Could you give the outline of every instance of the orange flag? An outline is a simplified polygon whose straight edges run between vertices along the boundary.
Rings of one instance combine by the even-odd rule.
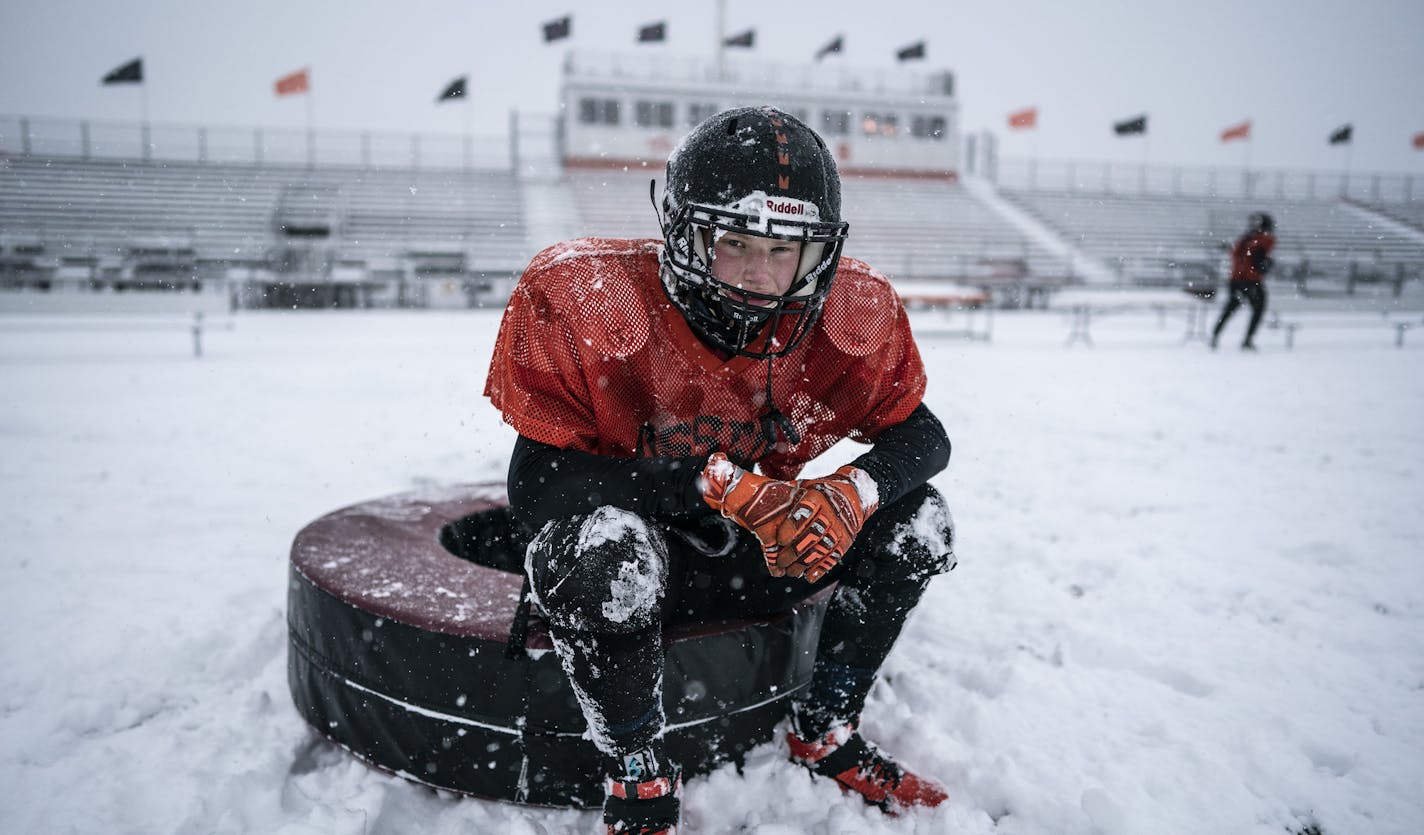
[[[1008,114],[1008,126],[1012,129],[1036,129],[1037,107],[1031,107]]]
[[[1224,143],[1240,139],[1250,139],[1251,121],[1247,120],[1241,124],[1227,128],[1220,133],[1220,141]]]
[[[305,93],[309,91],[309,68],[303,69],[282,77],[275,82],[275,91],[277,96],[282,96]]]

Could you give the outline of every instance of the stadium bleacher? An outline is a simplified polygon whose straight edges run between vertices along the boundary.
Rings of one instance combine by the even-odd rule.
[[[1071,276],[1062,261],[957,184],[946,181],[847,177],[842,184],[842,217],[851,225],[845,253],[876,266],[903,287],[949,281],[1002,289],[1011,285],[1061,283]],[[648,238],[657,234],[657,221],[649,195],[650,172],[571,172],[564,178],[585,235]]]
[[[1393,201],[1372,201],[1363,204],[1368,208],[1407,226],[1420,233],[1424,233],[1424,201],[1413,202]]]
[[[173,282],[235,277],[268,285],[345,285],[366,290],[346,295],[348,301],[386,303],[376,290],[392,281],[409,282],[432,274],[504,278],[516,272],[530,257],[520,185],[512,173],[501,171],[378,169],[338,166],[315,167],[11,157],[0,163],[0,267],[9,282],[71,280],[141,286],[145,280]]]
[[[1188,196],[1006,190],[1000,192],[1079,248],[1106,264],[1122,285],[1182,286],[1183,282],[1214,284],[1224,281],[1230,244],[1243,232],[1247,216],[1254,211],[1266,211],[1275,217],[1279,242],[1274,257],[1278,265],[1272,278],[1278,282],[1289,281],[1301,290],[1353,289],[1359,283],[1382,283],[1395,286],[1424,277],[1424,230],[1412,230],[1384,216],[1375,208],[1345,200],[1208,198]]]
[[[570,228],[580,235],[648,237],[657,233],[647,186],[662,170],[569,171],[553,179],[525,182],[514,171],[107,160],[16,155],[0,158],[0,286],[13,290],[47,290],[58,284],[160,289],[229,281],[240,305],[376,306],[498,303],[530,256]],[[846,253],[879,267],[903,288],[952,282],[994,293],[996,304],[1023,302],[1024,287],[1048,293],[1067,285],[1178,288],[1223,282],[1229,243],[1241,232],[1248,212],[1262,210],[1275,214],[1280,240],[1273,283],[1293,283],[1297,291],[1354,293],[1360,287],[1398,296],[1405,288],[1424,288],[1424,202],[1382,202],[1351,199],[1265,199],[1013,189],[974,188],[946,180],[846,177],[842,213],[852,226]],[[1074,264],[1101,265],[1090,272]]]
[[[987,285],[1015,282],[1041,282],[1071,279],[1071,268],[961,186],[944,181],[849,178],[843,186],[843,216],[853,224],[847,253],[876,265],[885,272],[907,279],[949,279]]]

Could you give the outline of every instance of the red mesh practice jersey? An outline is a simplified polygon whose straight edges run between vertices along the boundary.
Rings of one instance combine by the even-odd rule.
[[[485,392],[510,425],[527,438],[562,448],[618,457],[703,455],[719,449],[740,460],[758,462],[763,473],[779,478],[794,478],[805,463],[845,437],[870,442],[881,430],[903,421],[922,400],[927,378],[904,309],[885,276],[860,261],[842,257],[821,319],[792,353],[772,361],[774,405],[789,417],[802,439],[794,447],[781,438],[774,447],[762,434],[759,418],[766,412],[766,361],[743,357],[723,358],[699,341],[659,281],[658,240],[578,239],[545,250],[533,259],[511,296],[500,327]]]
[[[1262,281],[1266,273],[1258,267],[1259,258],[1270,255],[1276,241],[1275,236],[1268,232],[1254,232],[1243,236],[1237,241],[1232,250],[1232,280]]]

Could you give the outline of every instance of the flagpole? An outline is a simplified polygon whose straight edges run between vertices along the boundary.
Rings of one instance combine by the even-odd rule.
[[[1251,157],[1253,138],[1249,133],[1245,138],[1243,180],[1243,185],[1246,197],[1250,197],[1252,192]]]
[[[465,84],[463,118],[463,154],[464,166],[467,171],[471,168],[472,158],[472,142],[471,135],[473,119],[473,104],[469,89],[468,80]]]
[[[314,166],[315,160],[314,113],[314,95],[313,72],[307,67],[307,88],[305,92],[306,104],[307,161],[309,169]]]
[[[1145,194],[1146,190],[1147,173],[1147,167],[1150,145],[1150,136],[1145,131],[1142,135],[1143,141],[1139,172],[1139,194]]]
[[[141,94],[141,125],[142,157],[145,161],[150,160],[152,147],[149,108],[149,101],[146,80],[139,82]]]
[[[716,18],[716,59],[717,77],[719,81],[724,80],[725,20],[725,0],[718,0]]]
[[[1349,185],[1351,173],[1351,164],[1352,140],[1345,143],[1345,168],[1341,193],[1342,197],[1348,197],[1349,193]]]

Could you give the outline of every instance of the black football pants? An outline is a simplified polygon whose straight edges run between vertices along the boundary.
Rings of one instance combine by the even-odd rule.
[[[847,720],[856,718],[878,670],[931,578],[954,567],[952,520],[941,495],[927,483],[871,516],[842,563],[813,585],[799,579],[770,577],[757,541],[750,533],[715,515],[693,522],[650,519],[607,506],[587,515],[551,520],[527,550],[526,568],[535,599],[549,622],[549,632],[586,717],[594,743],[609,756],[640,750],[660,734],[665,718],[660,694],[664,665],[663,624],[680,618],[757,618],[781,612],[835,582],[820,636],[815,677],[804,698],[834,702],[821,708]]]
[[[1266,295],[1263,281],[1231,280],[1229,286],[1229,297],[1213,332],[1213,345],[1217,341],[1228,320],[1239,307],[1243,299],[1251,306],[1251,316],[1243,344],[1251,344],[1266,307]]]

